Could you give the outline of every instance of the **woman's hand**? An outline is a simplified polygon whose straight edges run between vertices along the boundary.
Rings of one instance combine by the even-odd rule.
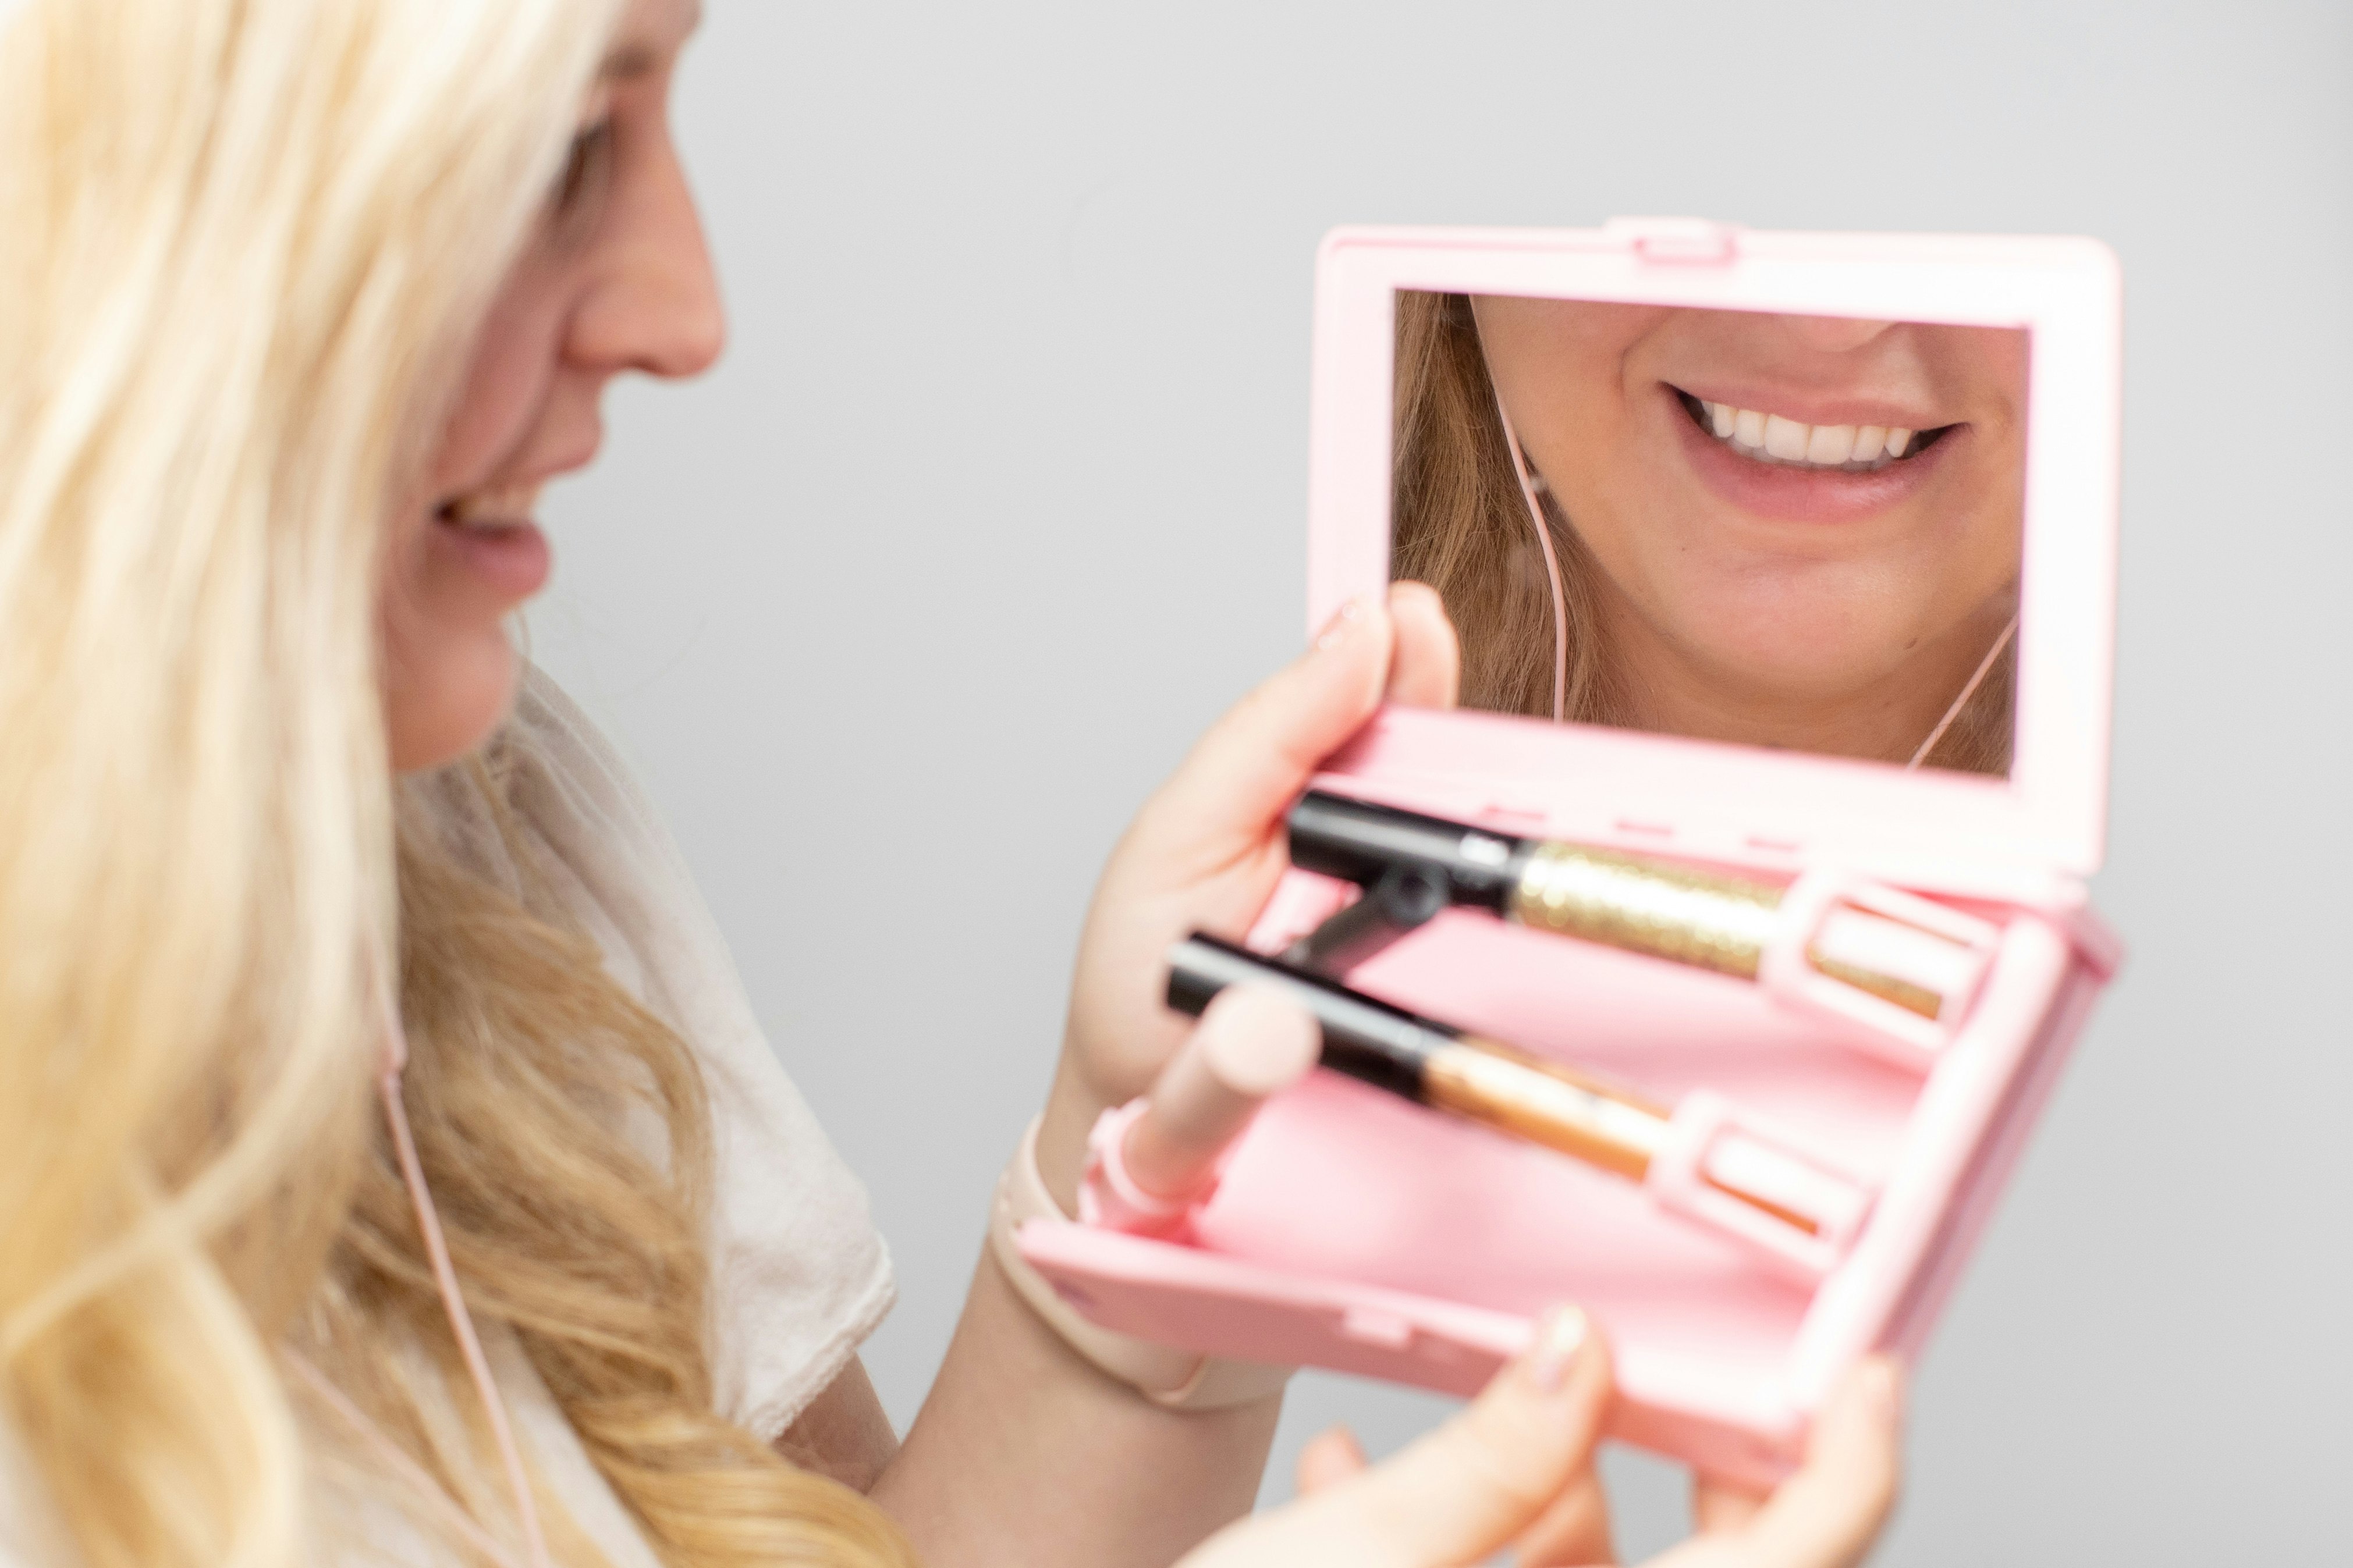
[[[1073,1199],[1086,1134],[1101,1111],[1141,1093],[1176,1048],[1189,1026],[1164,1005],[1165,950],[1193,929],[1239,940],[1252,924],[1287,864],[1282,816],[1324,759],[1347,741],[1384,700],[1424,707],[1452,707],[1459,678],[1458,645],[1435,593],[1419,584],[1394,584],[1384,602],[1354,601],[1328,626],[1307,654],[1245,698],[1204,737],[1175,775],[1146,804],[1114,852],[1096,891],[1081,943],[1064,1047],[1039,1140],[1039,1165],[1050,1190],[1067,1206]]]
[[[1522,1568],[1612,1562],[1606,1510],[1590,1463],[1611,1389],[1608,1352],[1597,1335],[1577,1343],[1581,1319],[1571,1310],[1548,1316],[1533,1351],[1504,1370],[1461,1415],[1377,1468],[1367,1468],[1345,1433],[1325,1434],[1302,1456],[1302,1500],[1228,1528],[1183,1560],[1178,1568],[1460,1568],[1510,1546]],[[1894,1502],[1898,1472],[1898,1377],[1892,1363],[1873,1359],[1849,1375],[1818,1416],[1804,1467],[1767,1500],[1752,1500],[1703,1486],[1699,1497],[1702,1533],[1651,1562],[1645,1568],[1852,1568],[1867,1552]]]

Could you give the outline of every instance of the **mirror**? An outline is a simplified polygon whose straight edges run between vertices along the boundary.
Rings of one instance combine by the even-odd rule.
[[[1390,574],[1436,586],[1462,638],[1464,706],[1915,766],[2006,776],[2012,752],[2030,337],[2022,329],[1400,289],[1396,294]]]

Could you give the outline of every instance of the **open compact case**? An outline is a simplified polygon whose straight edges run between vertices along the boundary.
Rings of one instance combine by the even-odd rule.
[[[1254,978],[1324,991],[1324,1070],[1267,1101],[1179,1222],[1134,1226],[1115,1203],[1022,1227],[1020,1251],[1082,1314],[1109,1328],[1212,1355],[1326,1368],[1468,1394],[1524,1344],[1546,1305],[1573,1300],[1607,1330],[1618,1361],[1614,1436],[1726,1477],[1769,1484],[1795,1464],[1812,1410],[1856,1357],[1921,1348],[2121,952],[2085,895],[2102,852],[2113,620],[2119,385],[2119,283],[2111,254],[2086,239],[1757,233],[1686,220],[1620,220],[1594,231],[1369,228],[1334,233],[1320,256],[1314,341],[1308,625],[1409,574],[1436,582],[1465,637],[1464,709],[1387,709],[1324,768],[1290,819],[1293,866],[1242,946],[1195,941],[1172,954],[1171,1003],[1196,1013],[1220,984]],[[1934,701],[1822,748],[1637,728],[1584,650],[1642,621],[1767,693],[1869,688],[1884,664]],[[1343,1061],[1354,1028],[1388,1067]]]

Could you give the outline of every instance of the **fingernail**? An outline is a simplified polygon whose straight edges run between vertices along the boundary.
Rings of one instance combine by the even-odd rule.
[[[1539,1321],[1527,1362],[1528,1380],[1540,1394],[1556,1394],[1565,1386],[1570,1368],[1588,1334],[1586,1315],[1575,1306],[1562,1304],[1549,1308]]]
[[[1366,607],[1364,595],[1356,595],[1348,599],[1326,624],[1314,641],[1314,647],[1319,651],[1328,649],[1342,641],[1355,624],[1362,619]]]

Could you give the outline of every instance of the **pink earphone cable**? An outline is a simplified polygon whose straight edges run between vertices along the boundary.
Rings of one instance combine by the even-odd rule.
[[[386,1474],[408,1487],[420,1501],[432,1508],[453,1533],[498,1568],[522,1568],[517,1560],[459,1508],[438,1483],[307,1359],[288,1351],[281,1355],[289,1368],[325,1406],[363,1439]]]
[[[1555,650],[1552,715],[1556,721],[1565,721],[1567,665],[1568,657],[1564,582],[1554,545],[1538,495],[1539,481],[1534,475],[1526,460],[1508,413],[1498,392],[1496,407],[1517,481],[1539,543],[1547,576],[1553,615]]]
[[[397,1163],[412,1202],[428,1258],[446,1312],[471,1380],[480,1397],[512,1490],[530,1568],[553,1568],[528,1477],[504,1402],[498,1390],[459,1286],[417,1154],[403,1101],[402,1077],[407,1056],[405,1031],[389,985],[379,983],[376,989],[383,1016],[385,1055],[379,1087]]]
[[[1984,657],[1960,692],[1905,765],[1907,772],[1920,767],[1978,689],[2018,630],[2019,617],[2015,612],[2006,626]]]

